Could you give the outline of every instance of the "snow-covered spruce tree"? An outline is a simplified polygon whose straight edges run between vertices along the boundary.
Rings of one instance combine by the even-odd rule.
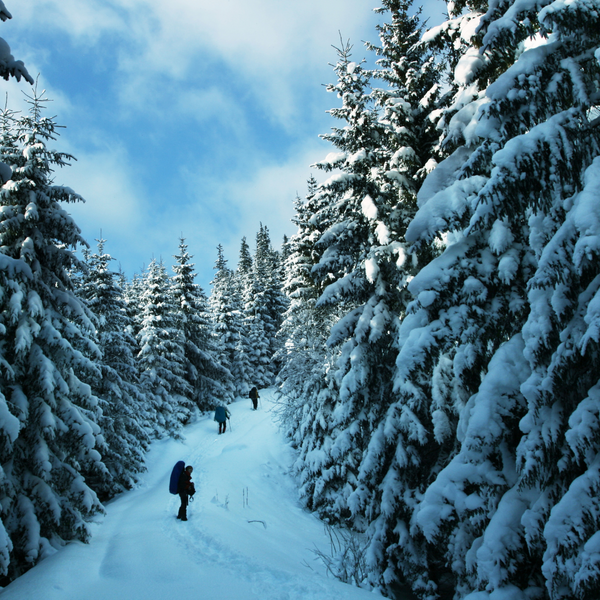
[[[126,312],[129,318],[131,325],[131,332],[135,340],[141,328],[142,318],[142,303],[141,299],[145,285],[145,269],[143,269],[141,274],[135,273],[129,282],[123,274],[122,281],[123,296],[125,304]]]
[[[282,283],[285,279],[285,265],[291,253],[290,241],[287,235],[284,234],[282,241],[281,250],[279,254],[279,279]],[[288,303],[286,299],[286,309],[287,311]]]
[[[242,343],[243,325],[238,291],[233,273],[228,267],[221,244],[217,248],[217,260],[215,264],[216,273],[211,283],[212,289],[209,299],[209,307],[214,326],[214,330],[219,364],[229,371],[231,378],[225,387],[225,395],[222,400],[227,404],[233,401],[236,395],[247,395],[248,391],[247,372],[248,359],[244,354]]]
[[[316,189],[311,202],[315,209],[311,221],[320,235],[315,241],[311,258],[313,265],[311,272],[318,294],[317,307],[330,307],[330,312],[344,317],[329,331],[328,343],[334,352],[340,354],[339,361],[320,384],[323,392],[314,395],[320,399],[323,430],[313,431],[320,439],[307,440],[307,447],[320,449],[318,454],[312,451],[306,455],[305,469],[313,484],[309,486],[313,495],[307,499],[308,505],[332,519],[346,519],[349,515],[347,500],[356,486],[356,478],[372,415],[366,378],[357,377],[355,373],[346,378],[353,348],[353,333],[362,315],[369,285],[365,265],[369,251],[370,221],[364,209],[367,204],[370,209],[379,192],[371,177],[371,168],[379,162],[380,127],[367,90],[369,74],[361,64],[351,61],[351,45],[344,42],[337,50],[339,59],[334,69],[339,81],[326,89],[341,98],[343,106],[330,110],[331,115],[342,122],[342,126],[332,128],[332,133],[321,136],[332,143],[338,151],[315,166],[325,171],[338,171]],[[379,390],[372,390],[376,398]]]
[[[243,299],[244,303],[245,329],[249,344],[249,353],[252,378],[251,383],[261,388],[269,386],[274,376],[271,363],[271,355],[270,334],[275,329],[269,313],[266,296],[268,284],[269,270],[269,248],[264,245],[263,227],[261,222],[256,238],[256,245],[252,268]]]
[[[600,584],[600,565],[593,555],[598,547],[600,520],[598,453],[600,446],[598,411],[598,321],[597,312],[599,272],[597,262],[600,131],[589,122],[600,101],[600,25],[597,7],[578,2],[564,6],[548,2],[522,15],[522,28],[532,27],[536,34],[532,44],[508,71],[488,88],[490,118],[504,117],[513,136],[495,163],[499,172],[495,184],[514,185],[528,220],[529,245],[537,260],[536,272],[527,284],[528,319],[522,330],[525,357],[532,373],[520,388],[528,404],[518,432],[523,434],[516,453],[518,480],[501,497],[497,510],[484,533],[473,571],[473,586],[495,590],[516,586],[527,594],[544,587],[542,598],[595,598]],[[483,45],[491,48],[513,34],[499,15],[490,12],[483,19]],[[516,539],[500,540],[492,533],[500,521],[519,534]],[[525,106],[528,111],[524,126],[516,127]],[[531,567],[533,572],[529,577],[513,575]],[[529,185],[519,179],[523,172]]]
[[[419,249],[406,251],[405,233],[417,210],[416,194],[433,161],[434,150],[439,136],[433,125],[440,103],[440,70],[431,51],[420,42],[422,27],[418,15],[410,16],[411,1],[384,0],[377,12],[386,16],[386,21],[378,27],[381,45],[366,44],[378,56],[377,67],[372,73],[373,81],[382,81],[388,86],[373,89],[372,96],[379,113],[379,148],[369,172],[373,194],[362,201],[362,209],[369,222],[368,250],[362,265],[367,279],[362,287],[364,302],[354,330],[344,347],[348,354],[344,377],[350,382],[362,378],[364,403],[369,406],[369,429],[365,437],[366,453],[360,465],[357,488],[348,500],[355,527],[365,528],[380,511],[384,502],[380,492],[379,477],[381,467],[387,458],[383,455],[381,441],[384,434],[384,415],[394,397],[393,382],[397,352],[397,334],[399,324],[412,297],[407,288],[407,282],[437,253],[436,244],[423,244]],[[378,562],[372,553],[371,560]]]
[[[235,369],[237,394],[246,398],[256,378],[252,364],[252,356],[254,352],[253,341],[249,335],[251,317],[244,312],[244,307],[251,288],[252,274],[252,257],[245,236],[241,242],[237,269],[231,273],[233,289],[232,297],[235,305],[239,307],[241,312],[240,333],[236,347],[236,364]]]
[[[354,515],[354,526],[362,528],[380,504],[377,487],[370,479],[374,464],[361,465],[363,454],[392,397],[392,383],[397,351],[395,346],[398,317],[404,313],[408,298],[405,288],[409,277],[420,263],[430,259],[424,249],[407,260],[403,242],[404,232],[416,210],[415,196],[419,174],[424,171],[435,136],[428,131],[429,115],[438,96],[435,69],[425,51],[416,47],[420,30],[418,20],[407,15],[408,3],[388,2],[385,7],[392,13],[393,23],[381,29],[382,48],[378,50],[382,71],[377,74],[392,87],[366,94],[371,74],[350,61],[350,48],[347,44],[339,51],[338,84],[330,88],[342,98],[342,108],[330,111],[347,125],[324,137],[342,151],[317,166],[328,170],[335,167],[341,171],[319,187],[315,197],[321,204],[312,220],[323,233],[314,247],[321,256],[312,273],[324,289],[317,304],[338,303],[345,314],[332,329],[328,344],[340,347],[340,355],[331,374],[340,390],[339,399],[331,414],[332,438],[324,473],[326,484],[317,488],[325,491],[337,481],[344,491],[332,495],[337,517]],[[362,483],[357,483],[361,471]]]
[[[249,342],[250,363],[252,378],[251,383],[260,387],[272,386],[276,373],[274,358],[279,342],[277,335],[280,326],[285,303],[281,289],[277,256],[271,246],[268,229],[261,224],[256,239],[256,250],[253,258],[251,270],[246,274],[243,295],[246,334]]]
[[[504,494],[498,512],[503,517],[518,502],[527,507],[521,518],[527,554],[533,555],[529,562],[542,567],[527,585],[545,585],[545,595],[551,599],[578,598],[590,600],[597,595],[600,584],[600,565],[596,559],[600,527],[600,491],[599,454],[600,445],[599,316],[598,307],[600,276],[598,265],[598,241],[600,234],[598,215],[598,195],[600,191],[600,159],[597,155],[583,175],[583,188],[570,199],[557,209],[564,221],[547,243],[534,247],[540,254],[537,272],[530,282],[528,298],[532,310],[523,331],[525,354],[532,367],[532,373],[522,386],[528,410],[519,427],[525,434],[516,453],[520,479],[511,494]],[[488,534],[482,550],[488,552],[499,547],[504,557],[520,544],[500,544]],[[531,232],[540,241],[546,239],[547,231],[541,218]],[[479,587],[486,579],[483,575],[483,552],[477,568]],[[598,148],[598,131],[589,142]],[[504,577],[498,577],[494,584],[501,588]],[[513,568],[522,568],[522,558]]]
[[[0,151],[2,158],[0,164],[0,183],[5,183],[12,177],[12,169],[10,165],[14,166],[23,164],[25,159],[22,155],[18,142],[18,134],[16,122],[17,112],[5,106],[5,108],[0,110]]]
[[[288,242],[288,255],[283,266],[285,275],[283,290],[287,297],[289,306],[283,316],[283,321],[278,334],[281,339],[278,360],[282,366],[279,374],[282,415],[288,434],[293,438],[302,420],[300,416],[305,404],[310,404],[308,389],[322,380],[326,363],[326,341],[333,321],[326,317],[328,310],[324,307],[317,309],[315,305],[319,294],[311,273],[313,265],[312,255],[315,242],[320,236],[311,220],[314,213],[311,201],[317,189],[317,181],[311,176],[308,182],[308,191],[305,198],[297,197],[294,203],[296,215],[291,219],[298,229]]]
[[[320,494],[316,488],[319,484],[321,449],[328,444],[330,415],[337,393],[334,382],[326,380],[326,373],[332,368],[336,351],[329,348],[326,343],[332,326],[339,318],[336,305],[316,306],[319,291],[312,275],[314,245],[321,235],[311,218],[315,211],[313,202],[318,182],[311,176],[306,197],[295,201],[295,217],[292,219],[298,230],[291,238],[289,244],[290,252],[284,267],[286,277],[283,288],[289,302],[279,334],[281,341],[279,359],[282,366],[279,376],[280,381],[278,410],[282,425],[298,452],[294,470],[299,479],[301,495],[309,508],[315,510],[319,508]]]
[[[439,573],[450,577],[456,598],[592,598],[596,593],[600,570],[589,554],[594,551],[598,526],[597,413],[588,409],[594,404],[597,360],[593,302],[597,273],[589,269],[591,213],[582,203],[598,189],[596,163],[599,133],[587,120],[598,90],[598,14],[585,3],[527,5],[510,2],[493,4],[482,18],[471,47],[456,64],[455,76],[462,86],[444,126],[446,141],[459,148],[430,175],[420,192],[420,209],[406,236],[415,242],[443,234],[449,242],[444,253],[416,276],[409,288],[418,297],[401,327],[397,379],[399,400],[387,413],[385,447],[396,452],[380,479],[389,510],[377,519],[373,544],[383,572],[406,575],[422,597],[438,597]],[[429,466],[438,444],[456,439],[455,455]]]
[[[155,429],[154,434],[160,437],[167,435],[180,436],[181,426],[187,422],[191,415],[192,404],[189,398],[192,389],[185,379],[186,370],[185,365],[184,340],[182,332],[177,326],[180,321],[178,314],[181,309],[175,302],[171,289],[170,281],[163,262],[153,259],[148,267],[144,282],[144,289],[141,295],[141,328],[137,335],[140,350],[137,358],[141,373],[140,380],[142,389],[148,399],[148,413],[154,424]]]
[[[8,81],[12,75],[18,82],[22,78],[33,85],[35,81],[29,74],[22,61],[14,59],[8,44],[3,38],[0,38],[0,77]],[[11,176],[11,169],[8,162],[0,162],[0,184],[9,180]],[[0,0],[0,21],[5,21],[12,18],[11,14],[7,9],[2,0]]]
[[[138,479],[139,473],[145,470],[144,457],[149,445],[149,435],[152,425],[146,419],[145,406],[146,400],[140,389],[139,375],[134,352],[138,349],[131,333],[131,324],[125,308],[122,288],[117,284],[116,274],[110,268],[112,257],[104,251],[105,240],[99,239],[97,253],[83,252],[87,268],[82,275],[77,295],[84,300],[97,319],[96,338],[103,357],[97,362],[102,375],[89,381],[93,392],[99,399],[102,413],[99,423],[106,442],[103,459],[111,478],[102,485],[95,487],[101,498],[106,499],[131,487]]]
[[[408,534],[417,499],[454,450],[454,432],[458,417],[453,406],[451,379],[452,364],[448,357],[422,351],[433,340],[417,337],[402,351],[407,333],[420,322],[408,314],[394,342],[401,351],[393,368],[393,385],[386,408],[369,440],[367,450],[360,466],[357,490],[349,499],[355,518],[369,524],[368,531],[371,542],[368,555],[373,584],[390,590],[396,581],[408,580],[419,595],[437,594],[440,581],[447,580],[446,560],[435,546],[431,546],[432,556],[427,555],[427,545],[422,536]],[[374,90],[373,94],[382,110],[381,121],[388,125],[382,146],[383,164],[378,180],[382,189],[386,191],[386,167],[396,171],[399,197],[403,202],[390,215],[397,221],[383,219],[397,241],[404,242],[405,232],[413,217],[415,209],[414,195],[426,174],[457,145],[456,141],[442,138],[445,143],[435,144],[436,137],[430,123],[438,121],[441,129],[459,109],[458,103],[474,96],[472,91],[464,92],[465,84],[451,82],[450,90],[456,90],[456,102],[447,109],[448,95],[439,99],[439,63],[456,65],[474,31],[476,16],[468,13],[425,35],[426,43],[416,41],[421,29],[417,19],[408,15],[408,2],[385,2],[379,12],[390,14],[392,20],[379,28],[381,47],[369,46],[381,56],[378,62],[380,70],[373,75],[389,83],[389,89]],[[419,245],[407,248],[411,258],[401,268],[405,276],[416,274],[438,251],[443,236],[432,236]],[[398,301],[401,318],[414,292],[414,287],[408,295],[401,284]],[[430,187],[440,172],[443,180],[443,171],[434,171],[425,183]],[[398,384],[409,380],[403,388]]]
[[[192,257],[188,254],[185,240],[181,237],[179,247],[179,254],[175,256],[176,262],[173,268],[175,275],[172,282],[172,291],[179,308],[179,314],[181,321],[181,330],[184,340],[184,354],[186,361],[186,379],[192,390],[192,398],[199,409],[204,411],[213,409],[222,401],[230,384],[231,374],[218,362],[212,322],[208,307],[208,300],[202,288],[194,282],[195,278],[194,264],[189,261]]]
[[[0,253],[0,333],[2,337],[0,344],[0,409],[2,417],[0,421],[0,464],[5,465],[11,458],[20,427],[18,419],[11,414],[7,400],[3,392],[7,391],[12,371],[11,366],[4,355],[9,347],[2,338],[9,332],[11,315],[7,308],[11,298],[10,290],[20,287],[12,281],[20,279],[31,280],[32,274],[28,265],[21,260]],[[6,108],[0,112],[1,137],[0,157],[2,168],[2,183],[9,180],[12,175],[12,167],[24,164],[25,160],[18,145],[14,111]],[[12,545],[10,534],[1,519],[6,519],[6,511],[0,517],[0,572],[4,579],[10,568]],[[10,497],[13,491],[12,485],[3,469],[0,473],[0,495],[2,499]]]
[[[52,169],[67,165],[72,156],[47,148],[55,139],[57,126],[53,120],[42,116],[44,98],[36,93],[29,99],[30,114],[18,120],[20,155],[18,161],[4,155],[12,170],[12,179],[0,187],[0,264],[4,281],[0,298],[1,306],[2,408],[1,430],[2,474],[0,482],[1,519],[4,527],[0,542],[0,571],[11,578],[20,574],[65,541],[74,539],[87,540],[90,534],[87,521],[103,510],[96,494],[88,486],[80,473],[94,474],[101,480],[107,473],[96,448],[103,445],[98,421],[100,414],[97,400],[80,376],[101,376],[96,363],[100,355],[93,340],[94,328],[93,316],[83,302],[75,296],[68,273],[80,267],[73,250],[80,244],[85,245],[78,228],[61,204],[82,200],[71,189],[51,183]]]
[[[238,279],[242,280],[247,277],[251,276],[252,264],[252,257],[249,246],[247,242],[246,237],[243,237],[241,242],[239,258],[238,262],[238,266],[236,270],[236,274]]]
[[[442,94],[442,90],[449,85],[444,82],[444,73],[440,66],[436,47],[421,42],[424,27],[420,20],[421,10],[411,16],[412,0],[383,0],[381,8],[375,9],[376,13],[383,15],[389,20],[376,27],[379,33],[379,45],[367,43],[367,47],[377,55],[377,68],[372,71],[373,83],[383,82],[387,87],[374,87],[372,95],[380,112],[380,121],[386,126],[381,144],[382,148],[382,165],[378,167],[378,179],[383,190],[389,193],[390,188],[394,188],[398,195],[398,201],[386,219],[403,240],[406,228],[414,216],[416,209],[416,194],[426,176],[447,152],[439,147],[440,134],[436,124],[450,98],[449,92]],[[437,248],[425,248],[410,257],[412,264],[403,265],[403,272],[411,268],[415,271],[428,262],[437,252]]]
[[[268,227],[263,226],[260,235],[261,240],[259,245],[257,236],[257,255],[255,259],[255,270],[258,274],[260,270],[259,252],[259,248],[264,248],[265,261],[262,268],[267,270],[268,276],[265,297],[268,319],[267,333],[270,347],[269,352],[271,363],[271,369],[276,377],[281,367],[278,357],[281,344],[278,334],[283,320],[283,316],[288,306],[288,299],[283,291],[284,267],[283,258],[284,245],[281,252],[272,248]]]

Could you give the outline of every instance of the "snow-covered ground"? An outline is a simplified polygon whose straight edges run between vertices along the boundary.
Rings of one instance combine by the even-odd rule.
[[[138,488],[121,496],[108,504],[106,517],[97,524],[90,544],[71,543],[12,583],[0,593],[1,600],[169,600],[173,598],[195,598],[205,600],[334,600],[354,600],[381,597],[342,583],[326,575],[324,567],[312,551],[316,546],[325,551],[329,550],[329,542],[321,522],[300,507],[294,482],[287,473],[294,455],[273,420],[271,392],[265,389],[261,394],[261,408],[252,412],[250,399],[231,404],[231,426],[225,435],[217,435],[217,424],[209,417],[187,427],[185,441],[164,440],[154,444],[148,456],[148,470]],[[189,520],[184,523],[175,519],[180,500],[168,492],[169,471],[178,459],[194,466],[193,478],[197,492],[188,512]]]

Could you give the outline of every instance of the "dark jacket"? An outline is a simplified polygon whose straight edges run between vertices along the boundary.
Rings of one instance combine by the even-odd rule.
[[[179,478],[177,490],[178,494],[182,494],[189,493],[193,485],[191,481],[191,473],[184,469]]]

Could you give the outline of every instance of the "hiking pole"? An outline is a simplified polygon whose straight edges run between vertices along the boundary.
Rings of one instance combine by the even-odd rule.
[[[229,418],[227,419],[229,423],[229,428],[230,432],[232,432],[231,421]]]

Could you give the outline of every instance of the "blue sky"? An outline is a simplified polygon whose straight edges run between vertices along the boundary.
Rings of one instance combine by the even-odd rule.
[[[377,41],[375,3],[368,0],[168,0],[3,0],[14,18],[0,25],[0,35],[8,42],[15,57],[24,61],[30,73],[53,101],[49,110],[65,128],[54,147],[73,154],[78,160],[56,174],[55,182],[69,186],[84,197],[87,203],[69,208],[93,249],[102,230],[107,250],[130,278],[155,257],[172,266],[180,235],[184,235],[198,272],[198,281],[208,294],[218,243],[222,244],[231,267],[235,266],[243,235],[253,249],[260,222],[269,228],[273,245],[279,247],[283,234],[293,235],[293,201],[296,194],[304,195],[312,165],[333,149],[317,137],[335,124],[326,111],[338,102],[322,85],[334,81],[332,67],[340,33],[353,44],[356,61],[366,55],[362,40]],[[29,91],[28,83],[1,82],[9,96],[9,107],[21,108],[23,91]],[[440,0],[431,0],[429,13],[438,21],[446,5]]]

